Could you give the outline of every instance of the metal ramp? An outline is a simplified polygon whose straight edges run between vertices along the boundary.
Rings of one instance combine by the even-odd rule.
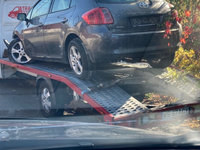
[[[104,115],[104,120],[112,124],[113,121],[119,120],[139,113],[143,112],[148,109],[141,103],[133,97],[131,96],[125,91],[116,84],[102,88],[101,88],[97,86],[101,83],[97,81],[85,81],[78,78],[74,76],[72,72],[66,70],[61,67],[57,67],[53,66],[47,64],[49,63],[44,64],[36,63],[28,65],[21,65],[13,63],[5,59],[0,59],[0,63],[13,68],[21,72],[34,76],[34,77],[41,76],[56,80],[64,83],[83,98],[86,101],[95,109],[102,115]]]

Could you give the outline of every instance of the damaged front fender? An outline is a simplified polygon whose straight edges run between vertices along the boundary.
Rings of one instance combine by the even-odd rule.
[[[10,44],[7,40],[3,39],[3,41],[7,48],[5,49],[4,50],[3,54],[3,58],[8,58],[8,48]]]

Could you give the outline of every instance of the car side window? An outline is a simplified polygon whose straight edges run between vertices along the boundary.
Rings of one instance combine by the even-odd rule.
[[[49,11],[50,6],[51,4],[51,0],[42,0],[38,3],[37,4],[33,9],[31,18],[33,18],[47,14]]]
[[[70,4],[71,0],[54,0],[54,3],[52,8],[52,12],[61,11],[69,8],[70,6]]]
[[[71,3],[71,7],[75,6],[75,0],[72,0]]]
[[[17,7],[15,7],[14,11],[18,11],[20,9]]]

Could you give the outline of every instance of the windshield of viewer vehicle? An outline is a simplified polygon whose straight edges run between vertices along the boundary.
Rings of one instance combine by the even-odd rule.
[[[65,147],[111,146],[124,148],[128,146],[134,147],[147,146],[187,146],[199,146],[200,116],[200,24],[200,0],[66,0],[0,0],[0,85],[0,145],[6,149],[15,148],[56,148],[62,145],[54,142],[65,142]],[[8,146],[2,142],[21,141],[19,140],[32,141],[32,142],[16,146],[14,142]],[[49,144],[41,142],[33,142],[35,140],[53,140]]]

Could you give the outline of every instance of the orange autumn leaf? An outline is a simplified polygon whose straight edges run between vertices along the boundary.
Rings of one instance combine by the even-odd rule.
[[[166,29],[165,32],[167,35],[170,34],[171,34],[171,30],[170,29]]]
[[[183,38],[181,38],[180,42],[183,44],[187,43],[185,42],[187,41]]]
[[[171,28],[172,24],[171,22],[167,21],[166,24],[166,28],[169,29]]]
[[[191,11],[187,10],[186,9],[185,14],[188,18],[189,17],[191,16]]]

